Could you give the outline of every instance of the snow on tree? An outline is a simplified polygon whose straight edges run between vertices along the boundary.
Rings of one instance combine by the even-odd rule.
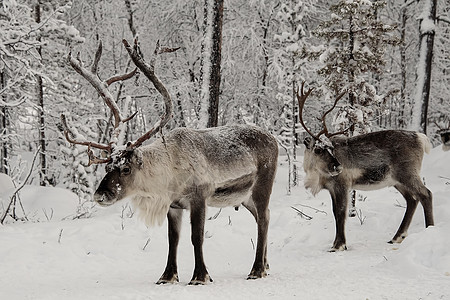
[[[96,180],[93,173],[94,169],[93,166],[89,166],[85,147],[80,145],[70,144],[66,142],[61,142],[60,151],[63,157],[61,165],[61,184],[79,196],[80,200],[80,206],[86,201],[90,201],[94,192]],[[93,140],[97,138],[96,133],[91,130],[87,125],[80,124],[69,122],[74,125],[71,131],[78,136],[81,135]],[[77,128],[83,132],[81,133],[77,132]]]
[[[385,1],[351,0],[345,0],[331,6],[329,19],[319,24],[314,33],[318,38],[325,40],[326,44],[308,53],[310,58],[320,61],[323,65],[319,70],[319,74],[324,77],[324,82],[328,89],[327,97],[332,99],[343,90],[348,90],[348,103],[340,108],[333,121],[336,130],[343,130],[353,124],[355,133],[366,133],[370,131],[371,121],[374,117],[374,108],[382,103],[383,97],[378,95],[375,87],[372,83],[373,79],[370,75],[383,73],[383,68],[386,63],[384,55],[387,45],[392,45],[398,43],[398,39],[392,35],[395,26],[383,24],[377,17],[378,12],[385,6]]]
[[[36,36],[39,43],[36,47],[38,55],[35,65],[39,72],[36,76],[35,91],[35,95],[37,106],[37,115],[38,143],[41,148],[40,157],[40,184],[45,185],[50,184],[54,185],[58,182],[56,176],[52,170],[52,161],[49,161],[49,156],[58,154],[58,145],[52,141],[57,138],[56,131],[52,132],[50,128],[55,128],[56,121],[54,117],[58,115],[60,111],[59,107],[64,104],[64,98],[67,94],[67,90],[61,82],[67,75],[67,69],[62,68],[65,62],[65,56],[68,46],[85,41],[79,36],[79,32],[72,26],[68,25],[65,19],[70,8],[71,2],[64,0],[52,0],[41,4],[40,2],[32,2],[34,20],[39,29]]]
[[[290,179],[289,184],[298,185],[298,168],[296,164],[298,148],[300,143],[299,138],[300,128],[299,124],[296,92],[298,88],[298,83],[302,81],[307,77],[308,70],[305,64],[305,59],[300,56],[302,48],[305,46],[304,40],[308,33],[305,24],[307,18],[314,10],[314,6],[312,2],[308,1],[296,1],[286,0],[281,2],[278,12],[276,16],[279,23],[279,33],[273,37],[278,48],[273,50],[270,69],[272,73],[277,79],[277,90],[276,101],[280,104],[279,121],[277,127],[277,134],[280,142],[285,149],[289,152],[288,157],[293,160],[292,168],[290,171]]]
[[[419,16],[420,22],[420,35],[419,58],[416,74],[417,73],[416,93],[414,99],[414,104],[411,127],[415,130],[425,133],[427,132],[427,127],[428,109],[430,98],[431,81],[434,45],[435,27],[437,4],[437,0],[423,0],[423,13]]]
[[[16,136],[18,132],[18,112],[22,109],[22,105],[25,101],[30,99],[30,95],[23,92],[30,89],[26,87],[33,86],[33,79],[37,71],[33,66],[31,62],[35,59],[33,55],[33,51],[38,43],[36,36],[37,27],[35,24],[31,14],[31,10],[27,5],[11,0],[3,0],[0,4],[0,92],[0,104],[1,108],[0,117],[0,172],[9,173],[9,160],[18,146]]]
[[[201,73],[202,83],[200,99],[201,98],[200,118],[199,122],[201,127],[214,127],[218,125],[218,111],[220,90],[221,74],[221,59],[222,37],[222,31],[224,0],[205,0],[204,5],[204,36],[202,44],[202,68]]]

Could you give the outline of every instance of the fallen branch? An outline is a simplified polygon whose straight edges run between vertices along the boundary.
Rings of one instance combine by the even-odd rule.
[[[61,229],[59,235],[58,239],[58,243],[61,243],[62,233],[63,233],[63,229]]]
[[[322,213],[326,215],[327,215],[327,212],[322,210],[320,210],[311,206],[307,205],[299,204],[295,204],[303,207],[309,208],[315,211],[315,213]]]
[[[142,249],[144,252],[146,248],[147,247],[151,239],[150,237],[149,237],[146,242]]]
[[[290,207],[295,210],[301,217],[306,219],[309,220],[313,219],[312,217],[304,213],[298,209],[292,206]]]

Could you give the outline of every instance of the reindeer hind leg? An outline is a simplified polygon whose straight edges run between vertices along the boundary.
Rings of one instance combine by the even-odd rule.
[[[258,217],[256,208],[253,202],[245,202],[241,204],[248,210],[249,210],[255,219],[256,223],[258,223]],[[269,270],[269,264],[267,258],[267,242],[266,245],[264,259],[264,265],[266,270]]]
[[[434,226],[434,221],[432,203],[432,192],[428,189],[422,184],[421,184],[418,198],[424,210],[425,223],[425,227]]]
[[[400,243],[406,238],[408,229],[410,225],[413,216],[419,202],[414,198],[414,193],[408,188],[402,185],[395,185],[395,187],[403,196],[406,202],[406,210],[404,216],[400,225],[396,233],[389,243]]]
[[[251,199],[253,203],[245,205],[255,217],[257,224],[258,231],[257,244],[255,259],[252,269],[247,279],[255,279],[267,276],[267,270],[268,266],[267,257],[267,237],[270,214],[268,206],[275,174],[276,167],[272,168],[263,168],[258,171],[257,178],[252,190]],[[256,212],[255,216],[254,209]]]

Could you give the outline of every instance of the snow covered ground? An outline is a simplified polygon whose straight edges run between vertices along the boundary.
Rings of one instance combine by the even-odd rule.
[[[92,218],[71,220],[79,201],[76,196],[62,189],[26,186],[21,194],[25,210],[34,222],[20,223],[9,223],[0,227],[0,299],[212,299],[326,299],[450,299],[450,152],[443,152],[440,146],[425,157],[423,172],[426,184],[434,195],[435,227],[424,229],[423,208],[419,205],[409,231],[409,235],[402,244],[391,245],[387,243],[397,230],[404,212],[404,200],[393,188],[363,193],[364,201],[357,201],[359,216],[347,220],[347,252],[328,253],[334,238],[334,221],[331,210],[331,201],[327,192],[323,191],[315,198],[302,187],[295,187],[291,195],[286,195],[287,167],[282,158],[271,200],[271,220],[269,234],[268,256],[271,268],[268,278],[251,281],[246,280],[254,259],[254,245],[256,241],[256,225],[249,212],[242,208],[237,212],[232,208],[222,210],[217,218],[206,222],[204,250],[207,267],[214,283],[204,286],[187,286],[193,272],[193,250],[190,242],[189,217],[185,214],[178,259],[180,284],[158,286],[154,284],[164,270],[167,252],[166,223],[162,227],[146,228],[123,202],[108,208],[97,208]],[[0,180],[0,196],[4,204],[10,189],[2,176]],[[313,218],[308,220],[299,216],[292,206]],[[219,210],[209,208],[208,217],[214,216]]]

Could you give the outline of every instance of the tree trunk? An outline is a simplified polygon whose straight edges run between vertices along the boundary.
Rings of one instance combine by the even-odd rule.
[[[293,186],[298,186],[298,176],[297,163],[296,165],[297,159],[297,148],[299,143],[298,140],[299,139],[297,129],[296,131],[296,126],[299,122],[297,101],[298,101],[296,96],[298,87],[297,87],[295,82],[296,81],[292,82],[292,115],[292,156],[294,162],[292,170],[293,175],[292,180]],[[296,59],[292,58],[292,67],[294,68],[295,64],[295,60]]]
[[[218,126],[218,112],[220,88],[221,76],[221,58],[222,36],[223,10],[224,0],[205,0],[204,9],[204,36],[202,46],[202,66],[201,75],[202,81],[201,102],[201,106],[200,126],[213,127]]]
[[[9,156],[8,149],[8,140],[7,136],[8,132],[8,120],[7,109],[6,105],[1,107],[0,118],[0,139],[1,143],[0,154],[0,173],[8,174],[8,154]],[[0,71],[0,91],[6,87],[6,75],[4,71]],[[1,100],[5,103],[7,102],[6,91],[1,96]]]
[[[420,21],[420,38],[419,59],[417,67],[417,82],[412,125],[413,129],[422,132],[426,134],[427,128],[427,122],[429,99],[430,95],[431,79],[432,63],[434,42],[435,30],[436,12],[437,0],[426,0],[424,3],[423,11],[421,15],[422,19]]]
[[[350,15],[349,22],[349,46],[348,54],[349,72],[348,77],[350,87],[354,82],[355,78],[354,71],[352,66],[354,59],[353,50],[354,52],[355,42],[353,19]],[[356,216],[355,212],[356,210],[356,191],[352,189],[351,193],[349,209],[348,213],[350,218]],[[349,92],[349,102],[350,106],[354,107],[355,103],[355,95],[352,89]],[[352,125],[349,131],[349,135],[352,136],[354,135],[354,130]]]
[[[400,128],[405,128],[406,126],[405,118],[406,114],[405,111],[406,107],[406,92],[407,72],[406,49],[407,48],[406,41],[406,34],[407,12],[407,8],[405,4],[401,11],[401,38],[400,36],[401,41],[399,46],[400,48],[400,60],[401,76],[400,99],[400,106],[399,117],[396,125]]]
[[[39,144],[41,148],[40,153],[40,185],[43,186],[47,185],[48,178],[47,177],[46,145],[45,124],[44,96],[42,76],[36,74],[37,84],[37,92],[39,111],[39,117],[38,121],[39,125]],[[41,23],[41,10],[39,2],[37,3],[34,8],[35,18],[36,23]],[[38,45],[37,49],[39,57],[42,62],[42,47]],[[38,37],[38,41],[40,42],[42,38]]]

